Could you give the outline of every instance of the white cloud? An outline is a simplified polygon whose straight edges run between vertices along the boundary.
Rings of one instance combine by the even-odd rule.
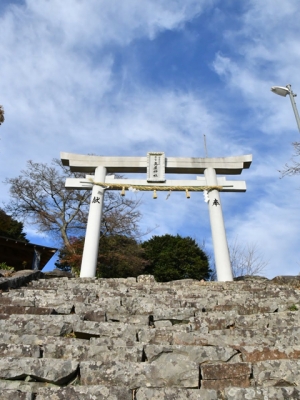
[[[167,4],[161,0],[129,0],[122,2],[115,0],[107,1],[103,0],[77,1],[70,0],[45,2],[41,0],[26,0],[27,11],[30,16],[41,21],[46,29],[54,30],[63,43],[69,47],[79,47],[83,45],[89,48],[94,45],[101,46],[111,43],[126,45],[135,38],[145,36],[153,39],[158,32],[167,29],[171,30],[181,28],[185,22],[197,16],[206,6],[213,4],[214,0],[177,0]]]
[[[278,112],[280,106],[276,107],[276,101],[270,95],[268,91],[272,85],[283,86],[290,83],[300,88],[300,79],[297,71],[300,59],[299,37],[300,29],[296,16],[299,11],[299,2],[296,0],[278,1],[269,0],[265,2],[257,0],[252,0],[247,3],[244,13],[240,16],[241,26],[237,31],[228,29],[226,33],[226,44],[230,50],[225,53],[219,52],[216,56],[213,66],[216,72],[235,90],[239,90],[251,107],[257,107],[269,114],[272,114],[272,108]]]

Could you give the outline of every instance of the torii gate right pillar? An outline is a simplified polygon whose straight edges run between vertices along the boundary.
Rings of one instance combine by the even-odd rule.
[[[209,199],[208,203],[212,236],[214,251],[215,263],[218,281],[232,281],[233,277],[229,253],[224,222],[221,203],[219,191],[215,189],[208,192]],[[218,186],[216,172],[214,168],[207,168],[204,172],[206,182],[208,186]]]

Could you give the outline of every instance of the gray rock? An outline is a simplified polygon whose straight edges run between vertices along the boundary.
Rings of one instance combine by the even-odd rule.
[[[136,400],[169,400],[173,399],[180,400],[184,400],[188,399],[193,400],[220,400],[224,399],[221,392],[214,390],[192,389],[167,388],[156,389],[149,388],[139,388],[136,392]]]
[[[0,379],[15,379],[22,380],[29,376],[33,379],[39,381],[54,383],[59,385],[67,383],[77,375],[78,363],[70,360],[65,361],[63,360],[43,359],[23,358],[21,359],[9,357],[7,358],[0,358]]]
[[[152,387],[167,387],[165,386],[197,388],[199,383],[199,368],[197,364],[192,362],[188,362],[185,357],[176,356],[173,360],[170,359],[166,365],[160,362],[146,363],[131,363],[125,362],[121,363],[117,361],[112,363],[90,362],[81,362],[80,367],[81,383],[84,385],[95,385],[128,386],[131,390],[141,386]]]
[[[168,346],[158,345],[145,345],[144,348],[144,352],[148,362],[158,361],[162,362],[168,362],[168,360],[173,358],[175,355],[179,355],[185,357],[189,360],[194,362],[198,364],[205,362],[221,361],[225,362],[231,359],[234,355],[238,354],[238,351],[231,348],[230,347],[226,348],[214,346],[188,346],[172,345]]]
[[[15,344],[11,343],[0,343],[0,357],[29,357],[40,358],[41,356],[41,350],[40,346],[36,345]]]
[[[40,389],[35,399],[36,400],[96,400],[94,399],[101,400],[132,400],[133,398],[131,390],[126,387],[118,387],[114,386],[110,387],[97,385],[98,386],[76,386],[72,387],[58,388]]]
[[[101,337],[116,338],[121,337],[129,343],[135,344],[136,340],[137,332],[139,328],[138,326],[132,325],[125,323],[119,323],[117,322],[113,323],[105,322],[101,323],[89,321],[79,321],[73,324],[73,330],[76,336],[81,338],[96,337]]]
[[[8,320],[2,321],[0,328],[2,332],[6,332],[15,333],[19,335],[30,334],[50,336],[63,336],[68,334],[72,332],[73,328],[73,322],[79,320],[78,316],[74,315],[67,316],[53,315],[46,315],[38,316],[32,315],[20,316],[12,315]]]
[[[5,291],[23,286],[27,284],[33,280],[39,279],[43,274],[39,271],[25,270],[23,271],[19,271],[13,274],[13,276],[9,277],[4,277],[0,278],[0,290]]]
[[[0,398],[4,400],[32,400],[34,399],[34,395],[31,393],[21,392],[17,390],[12,390],[0,389]]]
[[[59,277],[74,278],[74,275],[70,272],[63,271],[58,269],[54,269],[53,271],[45,272],[44,274],[44,278],[46,279],[50,279]]]
[[[225,398],[228,400],[267,400],[299,400],[300,396],[300,389],[293,387],[272,387],[268,388],[231,388],[225,389]]]
[[[129,346],[117,346],[93,345],[92,343],[88,345],[59,345],[55,343],[44,344],[43,348],[44,352],[43,354],[45,358],[66,359],[72,359],[78,361],[99,361],[106,362],[118,360],[123,361],[141,362],[143,355],[143,345]]]
[[[273,386],[300,386],[300,377],[299,373],[300,367],[300,360],[269,360],[267,361],[258,362],[253,365],[253,378],[256,384],[256,385],[264,387]]]
[[[139,275],[137,278],[137,282],[139,283],[148,284],[152,283],[156,283],[156,281],[153,275]]]

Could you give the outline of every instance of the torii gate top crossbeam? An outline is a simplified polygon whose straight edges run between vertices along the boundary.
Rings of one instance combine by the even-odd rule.
[[[241,156],[214,158],[187,158],[165,157],[165,173],[188,174],[203,174],[205,169],[210,168],[214,168],[217,174],[230,175],[237,175],[241,174],[243,169],[249,168],[252,162],[252,155],[245,155]],[[83,172],[90,173],[95,171],[98,166],[106,167],[108,173],[142,173],[147,171],[147,157],[109,157],[89,155],[83,155],[61,152],[61,158],[63,165],[68,166],[72,172]]]

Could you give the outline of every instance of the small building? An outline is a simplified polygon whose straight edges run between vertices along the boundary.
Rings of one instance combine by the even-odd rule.
[[[56,248],[24,242],[13,239],[0,236],[0,263],[5,262],[9,266],[14,267],[15,271],[17,271],[25,269],[42,270],[47,263],[54,255],[58,249]]]

